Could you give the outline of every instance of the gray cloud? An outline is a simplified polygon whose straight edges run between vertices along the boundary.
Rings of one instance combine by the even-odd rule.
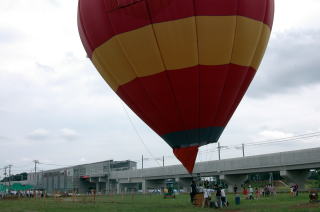
[[[56,7],[60,7],[61,5],[61,3],[57,0],[49,0],[50,4]]]
[[[287,93],[305,86],[315,84],[320,82],[320,73],[319,69],[320,65],[320,58],[319,54],[320,44],[320,30],[310,30],[306,31],[291,31],[275,34],[270,41],[269,48],[260,69],[257,74],[247,94],[252,97],[263,97],[270,94],[279,93]]]
[[[11,139],[5,136],[0,136],[0,141],[6,141]]]
[[[61,129],[60,132],[60,136],[66,140],[71,141],[72,141],[76,140],[79,136],[79,135],[76,131],[72,129],[64,128],[65,129]]]
[[[23,38],[24,36],[23,37],[22,33],[15,29],[9,28],[0,28],[0,45],[1,43],[6,44],[16,42],[17,40]]]
[[[49,72],[55,71],[54,70],[54,68],[50,66],[42,64],[37,62],[36,65],[37,68],[44,71]]]
[[[41,140],[45,140],[49,138],[50,136],[50,134],[48,130],[42,129],[37,129],[33,131],[27,135],[27,138],[30,140],[34,140],[38,141]]]

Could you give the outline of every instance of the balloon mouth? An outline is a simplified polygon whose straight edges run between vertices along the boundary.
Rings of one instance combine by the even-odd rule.
[[[173,151],[174,155],[176,156],[189,173],[190,174],[192,174],[197,156],[199,146],[190,146],[192,147],[174,148]]]

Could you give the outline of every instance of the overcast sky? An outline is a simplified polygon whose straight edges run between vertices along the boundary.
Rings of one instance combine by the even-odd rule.
[[[44,163],[66,165],[86,163],[110,159],[119,160],[138,160],[143,153],[146,158],[166,156],[166,164],[173,164],[172,149],[127,108],[138,135],[131,124],[120,100],[105,83],[86,56],[78,35],[76,19],[77,7],[77,0],[0,0],[0,168],[10,164],[14,165],[13,172],[29,171],[33,168],[32,160],[36,159]],[[226,129],[220,140],[222,146],[231,146],[251,142],[261,141],[320,131],[320,52],[320,0],[276,0],[276,9],[274,27],[267,51],[262,64],[251,86]],[[250,147],[246,148],[246,154],[250,155],[320,146],[318,138],[270,145]],[[216,147],[215,143],[202,148],[203,153],[199,154],[198,161],[218,158],[216,152],[212,152]],[[241,156],[241,150],[231,149],[222,153],[223,158]],[[40,169],[56,168],[56,166],[40,165]],[[158,165],[153,161],[146,161],[147,166]],[[0,177],[4,174],[0,171]]]

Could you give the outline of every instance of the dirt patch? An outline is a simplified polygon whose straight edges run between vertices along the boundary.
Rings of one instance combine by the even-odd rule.
[[[304,204],[295,205],[289,208],[320,208],[320,203],[302,203]]]
[[[112,204],[117,204],[128,205],[129,203],[129,205],[134,203],[125,202],[115,201],[101,201],[101,203]]]

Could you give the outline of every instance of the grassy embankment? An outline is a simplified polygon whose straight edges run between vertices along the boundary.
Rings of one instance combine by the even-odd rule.
[[[97,197],[96,202],[90,197],[79,197],[75,199],[69,198],[63,198],[57,199],[51,198],[36,200],[32,199],[16,200],[0,200],[0,211],[3,212],[127,212],[125,211],[135,212],[202,212],[211,211],[215,209],[207,208],[203,209],[192,206],[189,202],[189,195],[180,195],[175,199],[164,199],[159,195],[128,195],[124,196],[111,196]],[[229,195],[229,199],[231,204],[229,208],[220,210],[220,211],[231,212],[312,212],[320,212],[320,204],[309,204],[307,194],[302,194],[298,197],[291,197],[287,194],[280,194],[274,197],[264,198],[257,200],[245,200],[241,199],[241,205],[237,206],[234,203],[233,196]]]

